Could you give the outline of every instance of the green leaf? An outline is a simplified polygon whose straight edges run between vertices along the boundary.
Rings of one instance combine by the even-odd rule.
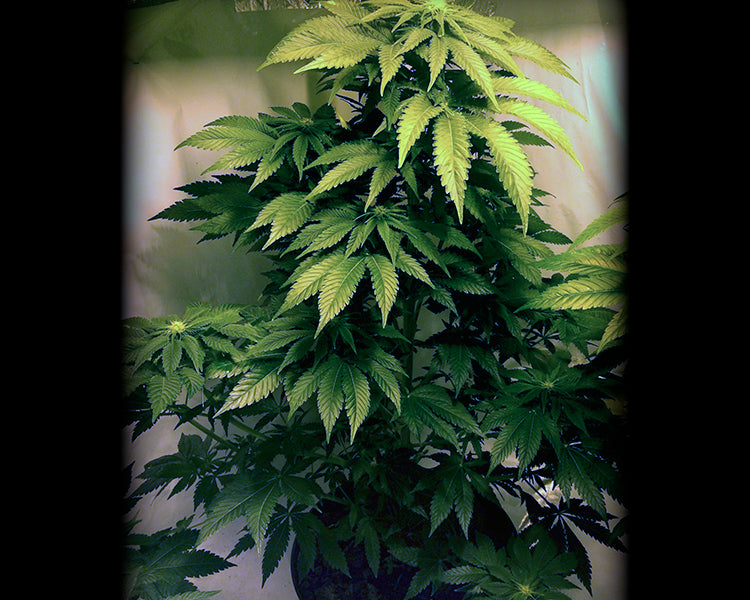
[[[453,37],[446,37],[446,42],[451,54],[453,60],[479,87],[482,92],[495,104],[496,102],[493,90],[492,81],[492,76],[481,56],[469,45]]]
[[[319,292],[324,278],[330,271],[342,258],[343,252],[339,250],[325,256],[316,255],[308,258],[300,264],[289,279],[292,284],[284,302],[277,313],[281,313],[293,307]]]
[[[518,309],[523,310],[531,308],[540,309],[587,309],[612,306],[622,301],[624,297],[623,279],[622,274],[615,273],[570,280],[548,289]]]
[[[296,27],[274,47],[258,70],[272,64],[302,60],[311,58],[315,59],[297,72],[319,68],[336,68],[351,66],[359,62],[381,45],[380,41],[360,34],[348,26],[354,22],[352,18],[328,15],[310,19]]]
[[[561,107],[569,111],[586,120],[566,99],[543,83],[523,77],[493,76],[492,81],[494,93],[502,95],[520,95],[545,101],[553,105]]]
[[[422,265],[415,259],[401,248],[399,248],[394,263],[396,268],[421,281],[434,288],[434,286],[428,274]]]
[[[459,222],[463,223],[463,202],[470,163],[470,143],[467,123],[462,114],[454,111],[446,111],[439,115],[435,121],[433,133],[435,162],[442,184],[456,208]]]
[[[323,276],[319,296],[319,307],[320,319],[315,336],[317,337],[324,326],[340,312],[349,302],[359,282],[364,274],[366,262],[366,256],[353,256],[346,258],[340,258],[339,262],[331,267],[329,271]]]
[[[494,120],[473,115],[465,115],[466,119],[472,132],[486,139],[496,168],[501,180],[520,216],[524,233],[527,232],[532,189],[532,170],[525,153],[520,145],[513,137],[501,124]]]
[[[252,366],[235,385],[221,409],[217,412],[217,416],[224,412],[250,405],[266,397],[278,387],[282,380],[278,367],[263,362]]]
[[[159,415],[170,405],[176,400],[182,390],[183,385],[181,376],[177,373],[172,372],[164,376],[159,374],[153,376],[150,380],[147,386],[148,397],[152,410],[152,420],[155,422]]]
[[[197,539],[199,545],[225,526],[244,515],[250,499],[254,493],[254,489],[249,479],[245,477],[240,477],[219,491],[206,508],[206,518],[200,528],[200,534]]]
[[[382,45],[379,50],[378,55],[378,60],[381,72],[380,94],[382,95],[387,84],[391,81],[398,71],[404,61],[402,46],[400,42],[389,45]]]
[[[370,273],[376,300],[381,310],[382,326],[385,327],[388,315],[395,301],[398,291],[398,277],[393,263],[385,257],[379,254],[371,254],[366,257],[366,263]]]
[[[261,565],[262,575],[262,585],[264,585],[270,575],[275,571],[288,547],[291,535],[290,520],[288,514],[277,514],[273,516],[268,528],[268,536],[267,543],[263,552],[263,556]]]
[[[357,368],[349,364],[345,364],[341,377],[341,381],[345,404],[346,409],[350,425],[350,438],[353,440],[359,427],[367,416],[370,408],[370,391],[367,379],[363,373]]]
[[[166,373],[170,373],[175,371],[178,367],[180,363],[182,355],[182,344],[179,338],[176,336],[171,336],[162,353],[162,363]]]
[[[518,469],[520,474],[527,467],[534,458],[540,447],[544,425],[544,418],[534,410],[520,408],[510,413],[491,449],[490,471],[499,465],[516,450],[518,455]]]
[[[578,235],[569,248],[571,250],[606,230],[620,223],[624,222],[627,218],[627,206],[625,202],[617,204],[593,221]]]
[[[252,493],[247,500],[245,504],[244,511],[247,521],[248,529],[258,545],[259,553],[262,549],[261,542],[265,538],[267,529],[277,501],[281,493],[281,487],[278,479],[274,479],[255,483],[252,487]]]
[[[397,133],[399,153],[398,164],[399,169],[404,163],[408,152],[427,127],[430,120],[443,112],[443,107],[434,106],[425,93],[420,92],[406,101],[398,122]]]
[[[433,34],[429,44],[428,55],[428,62],[430,74],[430,78],[427,89],[429,92],[446,63],[448,55],[448,48],[446,38]]]
[[[341,381],[344,375],[344,371],[346,364],[336,356],[332,356],[321,369],[321,381],[318,391],[318,409],[325,429],[327,441],[330,441],[330,436],[334,425],[344,405],[344,398]]]
[[[567,134],[559,124],[543,110],[532,104],[518,100],[504,98],[497,100],[497,111],[501,113],[516,116],[522,118],[530,125],[538,130],[554,144],[556,145],[573,159],[578,166],[583,170],[583,166],[573,151],[572,145]]]
[[[600,352],[610,345],[611,345],[613,341],[622,336],[627,332],[627,307],[623,306],[611,319],[607,325],[598,347],[597,352]]]
[[[253,223],[248,230],[253,230],[272,222],[270,236],[262,248],[265,249],[278,239],[297,230],[305,223],[312,213],[313,205],[308,201],[307,194],[299,192],[288,192],[278,196],[264,206]]]
[[[570,446],[566,446],[559,451],[559,461],[555,475],[555,479],[562,491],[565,498],[569,498],[573,485],[586,503],[602,516],[606,516],[606,507],[602,490],[594,481],[592,476],[596,468],[595,463],[597,459],[582,450]]]
[[[367,199],[364,206],[365,212],[374,203],[378,195],[395,177],[397,173],[395,161],[387,160],[378,164],[373,173]]]
[[[381,155],[378,153],[371,154],[357,155],[345,160],[324,175],[314,189],[309,193],[308,198],[314,197],[332,189],[342,184],[355,179],[367,171],[376,167],[381,163]]]
[[[529,60],[546,70],[553,73],[562,75],[576,82],[575,77],[571,74],[567,65],[550,51],[538,43],[518,35],[514,35],[509,37],[504,49],[512,55]]]

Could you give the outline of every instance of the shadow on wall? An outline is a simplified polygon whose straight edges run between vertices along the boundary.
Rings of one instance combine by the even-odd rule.
[[[156,226],[152,243],[148,248],[138,253],[131,262],[134,280],[140,288],[145,305],[143,314],[165,314],[182,313],[189,302],[202,301],[215,305],[223,303],[255,304],[268,281],[262,274],[272,264],[267,258],[256,253],[248,253],[241,249],[232,250],[231,241],[229,237],[197,244],[200,234],[185,227],[173,226]]]

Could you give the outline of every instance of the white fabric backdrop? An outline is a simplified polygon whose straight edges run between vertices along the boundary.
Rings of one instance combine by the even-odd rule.
[[[201,178],[200,174],[218,155],[190,148],[173,151],[177,144],[218,116],[237,114],[256,115],[274,105],[289,105],[296,100],[309,101],[308,82],[304,76],[290,76],[293,69],[283,65],[256,73],[260,58],[214,57],[184,61],[146,61],[126,66],[123,79],[124,182],[123,199],[123,316],[155,316],[181,312],[188,301],[253,302],[264,285],[257,276],[265,259],[243,253],[232,253],[229,239],[195,245],[201,234],[175,223],[146,220],[183,196],[173,188]],[[553,195],[541,215],[572,238],[609,206],[613,199],[626,191],[626,55],[623,24],[602,13],[603,2],[584,0],[576,3],[585,13],[599,15],[598,21],[554,27],[517,23],[515,31],[544,45],[569,65],[580,85],[527,64],[521,65],[527,75],[551,86],[569,100],[588,120],[545,105],[545,109],[567,130],[584,171],[558,149],[529,147],[529,155],[538,174],[534,184]],[[222,589],[216,600],[296,600],[289,577],[288,555],[262,590],[258,555],[253,549],[233,560],[238,567],[196,581],[202,590]],[[594,600],[624,600],[624,556],[583,538],[591,550],[594,579]],[[146,462],[161,454],[174,452],[182,429],[175,431],[176,420],[163,419],[131,446],[129,430],[124,437],[126,461],[135,461],[134,474],[139,473]],[[148,534],[175,522],[193,508],[190,492],[182,492],[166,502],[166,494],[148,496],[138,507],[138,530]],[[242,526],[240,520],[202,546],[226,557],[233,545],[231,534]],[[498,14],[510,17],[517,0],[498,10]],[[610,510],[620,515],[623,509],[611,503]],[[608,239],[622,239],[622,233],[613,232]],[[589,598],[583,590],[573,598]]]

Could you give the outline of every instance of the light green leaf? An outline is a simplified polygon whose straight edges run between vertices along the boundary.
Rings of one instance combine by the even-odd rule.
[[[501,180],[520,216],[524,233],[527,232],[532,189],[532,170],[523,148],[503,126],[495,120],[472,115],[465,115],[466,120],[472,131],[486,139],[496,168]]]
[[[367,171],[376,167],[381,163],[381,157],[379,153],[353,156],[345,160],[324,175],[312,191],[308,194],[308,198],[314,197],[332,189],[342,184],[355,179]]]
[[[279,314],[293,307],[319,292],[324,277],[329,273],[330,269],[342,259],[343,251],[337,250],[323,257],[316,255],[308,258],[297,268],[290,278],[292,284],[284,302],[278,312]]]
[[[263,247],[263,250],[278,239],[295,231],[304,224],[311,214],[313,209],[312,204],[308,202],[306,193],[298,192],[288,192],[280,195],[266,204],[247,231],[256,229],[271,222],[272,226],[269,238]]]
[[[446,42],[446,38],[433,34],[428,51],[428,62],[430,73],[430,78],[427,89],[429,92],[446,63],[448,54],[448,47]]]
[[[330,441],[330,436],[334,425],[344,405],[344,396],[341,382],[344,374],[345,363],[335,355],[326,361],[325,365],[321,369],[321,381],[318,391],[318,399],[317,401],[319,413],[325,429],[327,441]]]
[[[345,364],[341,378],[342,387],[346,409],[350,425],[350,437],[353,440],[359,427],[367,416],[370,408],[370,391],[367,379],[363,373],[357,368],[349,364]]]
[[[571,250],[576,247],[589,240],[610,228],[618,224],[626,221],[628,213],[626,202],[620,202],[598,217],[593,221],[578,235],[569,248]]]
[[[380,94],[382,95],[387,84],[391,81],[398,71],[402,64],[404,59],[400,41],[393,44],[381,46],[378,53],[378,59],[381,72],[381,77]]]
[[[365,212],[375,201],[377,196],[396,175],[397,171],[395,165],[395,161],[385,161],[378,164],[373,173],[367,198],[364,207]]]
[[[578,166],[583,170],[583,166],[574,153],[569,137],[562,127],[550,116],[541,109],[534,105],[523,101],[503,98],[497,100],[497,112],[512,115],[521,118],[537,130],[551,142],[556,145],[573,159]]]
[[[341,311],[349,302],[359,282],[364,274],[366,262],[366,256],[352,256],[347,258],[343,258],[325,274],[322,280],[318,303],[320,319],[315,336],[319,334],[323,327]]]
[[[532,308],[541,309],[580,309],[601,308],[616,305],[624,299],[623,276],[618,273],[612,273],[571,280],[548,289],[535,298],[517,310]]]
[[[523,77],[493,76],[492,81],[495,94],[508,95],[520,95],[538,99],[563,108],[586,120],[584,116],[577,111],[566,99],[543,83]]]
[[[613,341],[622,336],[627,332],[627,306],[623,306],[610,320],[606,327],[598,347],[597,352],[600,352],[610,345]]]
[[[512,55],[529,60],[546,70],[553,73],[562,75],[574,81],[577,81],[570,72],[568,67],[564,62],[551,52],[538,43],[518,35],[514,35],[510,37],[505,45],[505,50]]]
[[[497,104],[495,98],[492,85],[492,76],[483,59],[478,53],[467,44],[453,37],[445,37],[447,45],[451,53],[452,59],[457,65],[465,71],[470,78],[474,81],[493,104]]]
[[[470,142],[467,123],[461,113],[450,111],[445,111],[435,119],[433,136],[435,164],[442,184],[456,208],[459,222],[463,223],[463,201],[470,164]]]
[[[226,411],[244,407],[259,401],[266,397],[278,387],[282,380],[281,376],[277,367],[264,363],[260,363],[251,367],[235,385],[221,409],[217,412],[217,416]]]
[[[366,263],[371,275],[371,279],[377,303],[381,310],[382,326],[385,327],[388,315],[395,301],[398,291],[398,277],[393,263],[387,258],[379,254],[373,254],[366,257]]]
[[[216,532],[231,522],[242,517],[255,490],[247,478],[241,478],[234,481],[219,491],[206,508],[206,519],[200,527],[200,531],[197,542],[201,544]]]
[[[434,106],[427,96],[421,91],[406,101],[397,125],[397,132],[399,152],[398,167],[403,165],[408,152],[426,128],[431,119],[443,112],[443,107]]]
[[[281,493],[281,487],[278,479],[275,478],[268,481],[256,483],[253,487],[252,493],[245,504],[244,513],[247,519],[247,525],[250,532],[257,545],[259,553],[262,551],[262,542],[265,537],[267,528],[277,501]]]
[[[401,248],[399,248],[394,263],[395,267],[413,277],[422,281],[431,287],[435,287],[423,266],[415,259]]]
[[[178,336],[172,335],[162,351],[162,362],[165,372],[170,373],[175,371],[179,365],[182,355],[182,344]]]

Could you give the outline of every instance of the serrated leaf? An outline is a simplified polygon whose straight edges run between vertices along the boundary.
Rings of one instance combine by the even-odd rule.
[[[586,453],[570,446],[566,446],[560,451],[558,464],[555,475],[555,479],[563,492],[564,497],[568,499],[573,485],[586,503],[590,506],[602,517],[606,516],[606,507],[602,491],[592,478],[591,472],[594,467],[592,460]]]
[[[615,340],[624,335],[627,331],[627,307],[623,306],[611,319],[607,325],[598,346],[597,352],[601,352]]]
[[[349,65],[343,64],[335,65],[340,67],[354,65],[369,52],[380,45],[378,41],[358,34],[347,26],[354,22],[349,18],[333,15],[326,15],[320,17],[309,19],[296,27],[289,33],[274,47],[258,70],[272,64],[315,58],[317,59],[331,54],[335,55],[340,50],[346,51],[348,44],[351,51],[347,54]],[[364,46],[364,55],[363,48],[356,45]]]
[[[206,508],[206,518],[200,528],[200,533],[198,537],[198,544],[202,543],[223,527],[244,515],[246,508],[255,490],[247,478],[241,478],[234,481],[218,492]]]
[[[521,118],[537,130],[550,141],[570,156],[582,170],[583,166],[575,154],[569,138],[564,129],[550,116],[544,111],[535,105],[519,100],[503,98],[497,100],[497,112],[516,116]]]
[[[278,312],[281,313],[293,307],[319,292],[324,277],[328,274],[332,267],[340,261],[343,255],[342,251],[335,251],[323,257],[317,255],[306,259],[295,271],[290,278],[292,284],[284,302]]]
[[[463,222],[463,202],[470,163],[470,142],[467,123],[462,114],[454,111],[446,111],[439,115],[434,123],[433,136],[434,145],[433,149],[437,171],[442,184],[456,208],[460,224]]]
[[[182,355],[182,344],[180,340],[177,336],[173,335],[165,346],[162,353],[162,362],[165,372],[170,373],[174,372],[178,367],[180,363]]]
[[[371,154],[359,155],[348,158],[326,173],[312,191],[308,194],[308,199],[332,189],[342,184],[355,179],[363,174],[367,171],[376,167],[380,164],[381,160],[380,154]]]
[[[349,364],[345,364],[341,377],[341,381],[346,410],[350,425],[350,438],[353,440],[359,427],[369,413],[370,405],[370,391],[367,379],[359,369]]]
[[[282,380],[278,366],[260,363],[252,366],[234,386],[223,406],[216,414],[217,416],[227,411],[250,405],[266,397],[278,387]]]
[[[505,48],[511,55],[530,60],[544,69],[550,72],[562,75],[576,82],[576,80],[570,72],[568,66],[560,59],[550,51],[538,43],[518,35],[514,35],[505,43]]]
[[[474,507],[474,491],[469,481],[463,479],[461,482],[461,488],[455,499],[455,511],[465,537],[468,539],[469,535],[469,526],[473,515]]]
[[[483,59],[471,46],[455,38],[447,36],[445,39],[453,60],[478,86],[494,105],[496,102],[492,85],[492,76]]]
[[[399,169],[404,163],[408,152],[424,131],[431,119],[443,112],[443,107],[434,106],[425,93],[420,92],[406,101],[397,125],[397,133],[399,153],[398,164]]]
[[[404,61],[402,46],[401,42],[397,42],[389,45],[385,44],[381,46],[378,52],[378,61],[381,72],[380,94],[382,95],[387,84],[391,81],[398,71]]]
[[[276,523],[271,522],[270,531],[264,551],[261,565],[262,575],[262,585],[264,585],[270,575],[275,571],[288,547],[291,536],[291,531],[289,519],[287,515],[282,515],[279,517],[275,517]]]
[[[394,263],[395,267],[413,277],[422,281],[431,287],[435,287],[424,267],[415,259],[401,248],[399,248]]]
[[[310,398],[319,387],[321,379],[321,370],[314,367],[306,371],[295,380],[290,389],[287,389],[287,397],[290,407],[290,415],[292,414]]]
[[[393,263],[387,258],[379,254],[371,254],[366,257],[366,262],[371,278],[376,300],[381,311],[382,326],[385,327],[388,315],[394,303],[398,293],[398,277]]]
[[[349,302],[359,282],[365,273],[366,257],[362,256],[352,256],[347,258],[341,258],[339,262],[331,267],[323,277],[318,298],[320,318],[315,337],[319,334],[323,327],[341,311]]]
[[[627,204],[623,202],[617,204],[590,223],[576,238],[571,245],[569,249],[570,250],[589,240],[617,224],[624,222],[627,218]]]
[[[325,429],[327,441],[330,441],[330,436],[334,425],[344,405],[344,396],[341,383],[344,373],[345,363],[335,356],[333,356],[326,362],[326,366],[322,371],[321,381],[318,391],[318,409]]]
[[[433,34],[429,45],[427,57],[430,74],[427,90],[431,89],[446,63],[448,54],[448,47],[446,42],[446,38]]]
[[[276,240],[297,230],[303,225],[312,213],[313,208],[305,193],[295,192],[288,192],[278,196],[264,206],[248,230],[253,230],[272,222],[270,237],[263,247],[264,250]]]
[[[385,188],[388,183],[394,179],[397,174],[395,165],[395,161],[387,160],[379,163],[373,172],[367,198],[364,207],[365,212],[374,203],[379,193]]]
[[[564,97],[544,84],[540,82],[524,77],[493,76],[492,80],[494,93],[502,95],[520,95],[541,100],[569,111],[586,120],[584,116],[577,111]]]
[[[466,119],[474,133],[486,139],[496,168],[501,180],[520,216],[524,233],[527,232],[532,189],[532,170],[525,153],[520,145],[513,137],[501,124],[494,120],[467,114]]]
[[[608,275],[601,275],[571,280],[548,289],[518,309],[522,310],[530,308],[543,309],[575,309],[579,310],[613,306],[622,301],[624,297],[623,280],[622,275],[618,273]]]
[[[222,125],[215,121],[206,125],[206,128],[190,136],[178,145],[175,149],[189,146],[209,150],[218,150],[251,144],[261,144],[265,146],[275,143],[275,138],[266,131],[258,121],[249,117],[235,117],[236,121],[231,125]],[[224,123],[229,123],[225,119]]]
[[[152,421],[156,421],[159,415],[170,405],[176,400],[182,390],[182,379],[179,374],[173,372],[165,375],[157,374],[150,379],[147,386],[147,391],[148,397],[152,410]]]

